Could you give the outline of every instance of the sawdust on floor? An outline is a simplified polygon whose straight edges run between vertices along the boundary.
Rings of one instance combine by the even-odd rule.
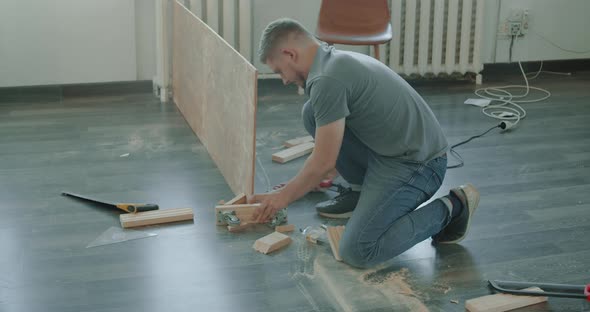
[[[367,273],[361,276],[363,283],[367,285],[381,285],[385,283],[394,285],[399,294],[416,297],[416,293],[410,288],[406,281],[409,274],[409,270],[407,268],[403,268],[399,271],[395,272],[389,272],[384,274],[377,271]]]
[[[452,290],[452,287],[449,286],[445,284],[439,283],[434,283],[432,286],[432,291],[435,292],[443,294],[446,294]]]
[[[315,287],[321,287],[323,296],[320,301],[328,301],[341,311],[350,312],[367,310],[367,308],[389,308],[393,311],[407,311],[430,312],[423,302],[424,296],[413,288],[408,281],[412,280],[410,272],[407,268],[391,272],[384,272],[384,270],[363,270],[357,269],[340,262],[336,262],[331,254],[319,251],[302,239],[295,239],[297,250],[297,257],[300,261],[291,269],[291,278],[298,281],[305,280]],[[318,298],[314,298],[313,292],[308,293],[307,286],[301,289],[304,296],[310,295],[310,304],[318,302]]]
[[[421,294],[413,290],[407,281],[410,274],[408,268],[402,268],[401,270],[384,273],[378,271],[374,271],[363,274],[360,276],[359,280],[366,285],[375,287],[393,302],[403,303],[404,307],[410,308],[411,311],[426,312],[430,311],[419,299],[420,295]]]

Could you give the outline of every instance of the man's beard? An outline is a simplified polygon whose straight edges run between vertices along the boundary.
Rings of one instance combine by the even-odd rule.
[[[304,88],[305,88],[306,82],[304,75],[300,72],[296,72],[297,82],[296,84],[301,87]]]

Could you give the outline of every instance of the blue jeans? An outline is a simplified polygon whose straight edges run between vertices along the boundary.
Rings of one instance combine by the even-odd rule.
[[[450,221],[449,207],[442,200],[435,200],[419,209],[415,209],[434,195],[441,185],[446,172],[447,162],[446,154],[425,163],[412,162],[376,154],[358,139],[350,130],[346,127],[341,148],[335,168],[348,183],[362,185],[360,199],[347,225],[340,242],[340,257],[347,263],[355,267],[366,268],[391,259],[407,250],[416,244],[440,232]],[[303,107],[303,119],[306,130],[313,136],[315,135],[315,121],[311,106],[308,101]]]

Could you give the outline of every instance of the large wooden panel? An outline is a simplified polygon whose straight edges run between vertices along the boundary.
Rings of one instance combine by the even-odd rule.
[[[210,28],[181,4],[175,1],[174,8],[173,57],[173,96],[176,104],[191,127],[204,145],[234,193],[253,193],[255,158],[255,126],[257,87],[257,70],[251,64]]]

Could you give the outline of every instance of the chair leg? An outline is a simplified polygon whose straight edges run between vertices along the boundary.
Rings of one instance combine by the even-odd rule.
[[[379,60],[380,60],[379,45],[373,45],[374,49],[374,54],[376,59]]]

